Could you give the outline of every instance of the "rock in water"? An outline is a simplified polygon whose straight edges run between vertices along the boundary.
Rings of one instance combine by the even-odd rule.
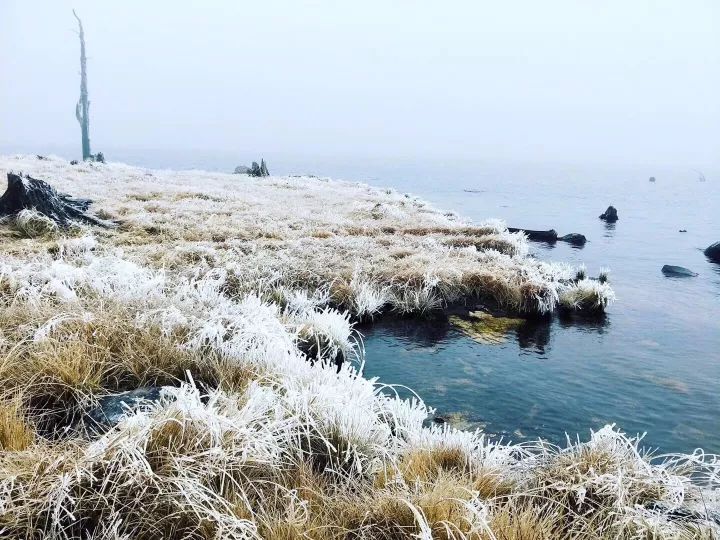
[[[671,265],[664,265],[662,268],[662,273],[667,276],[674,277],[694,277],[698,275],[698,274],[684,267]]]
[[[617,211],[615,207],[611,205],[607,208],[605,212],[598,217],[607,222],[614,222],[618,220],[618,216]]]
[[[233,175],[234,174],[249,174],[251,173],[251,169],[245,166],[240,166],[235,167]]]
[[[117,424],[128,411],[143,405],[148,405],[159,400],[161,396],[161,387],[146,387],[100,398],[97,406],[87,411],[83,423],[88,427],[94,431],[104,431]]]
[[[653,176],[652,175],[649,179],[650,182],[655,182],[656,180],[657,179]]]
[[[720,263],[720,241],[714,243],[705,249],[704,252],[705,256],[709,258],[712,262]]]
[[[564,235],[558,238],[558,240],[567,242],[575,246],[583,246],[587,241],[585,236],[581,234],[577,233],[572,233]]]

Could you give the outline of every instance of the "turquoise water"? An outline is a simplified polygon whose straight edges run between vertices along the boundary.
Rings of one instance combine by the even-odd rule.
[[[704,171],[707,181],[702,183],[690,166],[673,170],[649,166],[627,167],[504,163],[476,161],[323,159],[264,155],[273,174],[307,173],[362,181],[420,195],[438,207],[474,220],[497,217],[516,227],[557,230],[561,234],[576,232],[585,234],[589,241],[582,250],[560,242],[556,245],[532,244],[532,253],[539,258],[585,264],[591,276],[604,267],[610,268],[610,278],[618,298],[603,320],[567,320],[556,317],[549,322],[529,324],[511,332],[504,343],[487,345],[472,341],[442,320],[384,321],[362,329],[366,351],[365,374],[380,377],[382,382],[410,387],[442,415],[518,442],[540,437],[562,444],[566,433],[586,437],[589,431],[612,422],[631,434],[647,432],[645,444],[665,452],[688,452],[698,447],[720,454],[720,265],[709,263],[700,250],[720,238],[720,171]],[[198,168],[229,171],[260,156],[235,157],[194,152],[171,153],[109,150],[107,158],[151,167]],[[700,275],[682,280],[663,276],[660,268],[665,264],[686,266]],[[597,217],[610,204],[617,206],[620,218],[615,225],[606,225]],[[33,151],[62,154],[52,148]]]

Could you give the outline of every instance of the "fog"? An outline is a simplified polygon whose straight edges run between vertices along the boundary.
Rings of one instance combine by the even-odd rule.
[[[120,1],[0,1],[0,145],[4,151],[44,151],[80,147],[80,133],[73,111],[79,95],[79,46],[72,11],[74,7],[84,22],[87,45],[93,150],[120,148],[237,153],[402,158],[462,158],[613,163],[658,163],[703,169],[720,168],[720,2],[712,0],[555,1],[354,2]]]

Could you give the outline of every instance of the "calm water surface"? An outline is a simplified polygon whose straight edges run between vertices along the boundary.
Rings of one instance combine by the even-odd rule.
[[[698,447],[720,454],[720,266],[708,262],[700,250],[720,238],[720,171],[704,171],[708,181],[702,183],[691,169],[665,170],[651,167],[623,168],[475,162],[360,161],[349,159],[316,159],[265,155],[273,174],[308,173],[363,181],[420,195],[438,207],[477,221],[490,217],[503,218],[510,226],[584,233],[589,241],[581,250],[559,242],[555,247],[532,243],[532,251],[538,258],[586,264],[590,276],[607,266],[618,298],[602,321],[553,320],[544,324],[528,324],[508,335],[506,342],[487,346],[471,340],[443,321],[389,321],[362,328],[367,355],[366,373],[388,383],[409,386],[439,412],[515,441],[541,437],[562,444],[565,434],[587,436],[590,430],[612,422],[631,434],[647,432],[645,444],[665,452],[688,452]],[[112,150],[106,153],[114,159],[147,166],[231,170],[239,163],[250,161],[229,156]],[[659,269],[665,264],[683,265],[699,273],[697,278],[675,279],[664,277]],[[618,208],[620,219],[615,225],[604,224],[597,216],[611,203]]]

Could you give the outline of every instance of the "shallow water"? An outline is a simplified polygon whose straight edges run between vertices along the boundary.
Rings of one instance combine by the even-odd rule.
[[[509,332],[505,341],[493,344],[479,344],[443,321],[385,321],[362,329],[366,351],[366,375],[379,377],[382,382],[410,387],[443,416],[469,428],[476,426],[515,441],[541,437],[562,444],[566,433],[586,437],[589,431],[612,422],[631,434],[647,432],[645,444],[665,452],[688,452],[698,447],[720,454],[720,266],[709,262],[700,250],[720,238],[720,171],[704,171],[708,181],[701,182],[691,168],[675,170],[645,167],[636,168],[449,161],[321,159],[265,155],[273,174],[307,173],[362,181],[420,195],[438,207],[477,221],[490,217],[502,218],[511,226],[533,229],[555,228],[559,233],[585,233],[589,241],[582,250],[565,244],[531,244],[532,253],[540,258],[587,265],[588,275],[597,275],[601,267],[611,268],[610,278],[618,298],[603,320],[566,320],[556,317],[548,323],[527,324]],[[226,155],[194,153],[170,153],[108,149],[108,158],[151,167],[194,168],[231,171],[241,160]],[[664,264],[685,266],[700,274],[694,278],[667,278],[660,271]],[[609,226],[597,218],[610,203],[618,208],[620,220]],[[52,148],[33,151],[74,155]]]

